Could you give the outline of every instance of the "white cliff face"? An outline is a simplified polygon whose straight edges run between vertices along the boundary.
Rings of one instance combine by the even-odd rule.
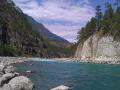
[[[81,55],[81,59],[90,59],[92,56],[92,37],[89,38],[89,39],[85,41],[83,46],[82,49]]]
[[[82,46],[84,45],[80,44],[79,44],[75,53],[75,56],[73,57],[77,58],[81,58]]]
[[[120,60],[120,42],[118,41],[114,41],[112,36],[105,36],[100,38],[99,36],[95,35],[93,36],[92,36],[88,39],[86,40],[82,46],[78,46],[75,56],[75,58],[79,58],[83,60],[98,60],[103,61],[101,60],[106,61],[112,61],[112,60],[116,61]]]

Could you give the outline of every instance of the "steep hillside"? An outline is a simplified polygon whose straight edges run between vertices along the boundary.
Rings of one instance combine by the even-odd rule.
[[[69,55],[70,54],[66,51],[64,50],[69,50],[68,48],[64,47],[59,47],[49,44],[48,40],[44,39],[41,34],[33,30],[33,28],[31,24],[26,17],[26,15],[17,7],[15,5],[11,0],[0,0],[0,19],[0,55],[5,56],[31,56],[48,57],[64,57]]]
[[[91,21],[88,22],[86,26],[79,31],[78,42],[78,46],[75,54],[75,58],[77,58],[85,60],[96,60],[103,61],[101,60],[112,61],[120,61],[120,22],[119,24],[120,18],[120,7],[117,7],[116,11],[114,12],[111,4],[108,4],[108,5],[105,12],[102,17],[98,16],[101,15],[97,13],[96,16],[100,18],[92,18]],[[99,7],[100,9],[100,6]]]
[[[71,44],[69,42],[61,37],[58,36],[49,31],[43,24],[37,22],[31,17],[27,15],[26,16],[28,20],[32,25],[34,30],[36,31],[46,39],[48,39],[48,40],[62,43],[67,44]]]
[[[31,25],[30,25],[22,12],[19,8],[15,6],[13,2],[8,0],[7,1],[5,0],[1,0],[0,7],[0,22],[1,30],[0,28],[1,36],[0,40],[1,42],[0,51],[0,55],[7,55],[11,56],[18,55],[22,55],[31,53],[32,54],[37,54],[39,51],[35,48],[39,48],[43,46],[41,45],[44,44],[40,41],[42,40],[38,37],[37,33],[33,32],[32,29]],[[43,44],[39,44],[41,43],[42,43]]]

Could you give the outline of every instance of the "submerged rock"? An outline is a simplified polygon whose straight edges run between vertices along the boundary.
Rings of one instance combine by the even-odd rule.
[[[49,90],[69,90],[70,88],[66,86],[62,85],[59,86],[55,88]]]

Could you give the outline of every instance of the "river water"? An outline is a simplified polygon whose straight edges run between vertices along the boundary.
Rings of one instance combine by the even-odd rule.
[[[31,78],[35,85],[35,90],[50,90],[50,89],[60,85],[65,85],[70,87],[71,89],[69,90],[120,90],[120,65],[116,65],[100,64],[87,64],[71,62],[59,62],[53,60],[49,60],[43,59],[45,60],[39,59],[41,60],[37,59],[37,60],[25,63],[15,65],[17,66],[17,71],[26,75]],[[28,71],[30,70],[33,72],[31,73],[26,73],[26,71]]]

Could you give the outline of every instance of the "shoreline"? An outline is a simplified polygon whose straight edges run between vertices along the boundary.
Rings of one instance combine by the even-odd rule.
[[[0,57],[0,90],[23,90],[21,89],[26,90],[33,90],[34,86],[33,82],[27,77],[23,75],[20,75],[20,73],[16,72],[16,66],[15,68],[12,64],[22,63],[24,62],[31,61],[31,59],[26,57]]]
[[[53,59],[55,59],[53,61],[67,62],[72,62],[81,63],[85,63],[98,64],[120,64],[120,60],[112,60],[106,59],[104,60],[100,59],[96,60],[98,59],[94,60],[85,59],[87,60],[85,60],[77,58],[44,58],[30,57],[0,57],[0,63],[3,63],[5,66],[8,65],[20,63],[32,61],[37,61],[34,59],[38,58],[36,59],[48,59],[47,61],[49,61],[49,59]]]
[[[26,61],[31,61],[32,58],[24,57],[0,57],[0,63],[1,63],[6,66],[7,65],[15,64],[19,63],[28,62]]]
[[[107,60],[100,60],[102,59],[99,60],[95,59],[97,60],[93,60],[87,59],[89,60],[84,60],[77,58],[53,58],[56,60],[60,61],[73,62],[80,63],[84,63],[97,64],[120,64],[120,60],[111,60],[105,59]]]

